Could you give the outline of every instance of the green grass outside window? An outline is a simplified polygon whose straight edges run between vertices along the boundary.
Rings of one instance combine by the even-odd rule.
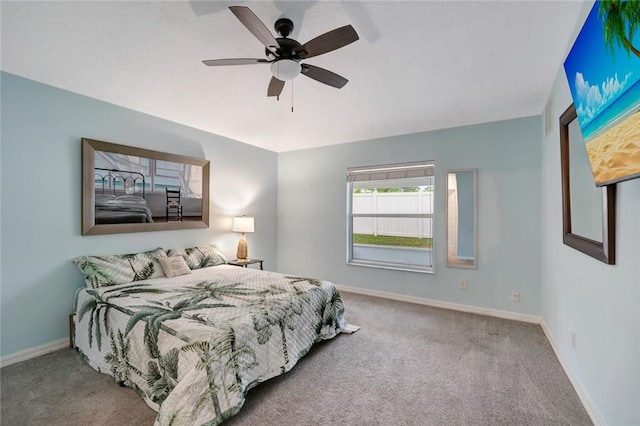
[[[385,245],[386,246],[410,247],[425,248],[432,248],[432,238],[403,237],[379,235],[378,236],[363,234],[353,234],[353,243],[356,244]]]

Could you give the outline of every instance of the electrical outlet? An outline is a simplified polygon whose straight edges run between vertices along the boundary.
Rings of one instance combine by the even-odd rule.
[[[573,348],[575,349],[576,347],[576,333],[572,331],[571,334],[571,343]]]
[[[511,297],[513,302],[520,302],[520,293],[517,291],[512,291],[512,293]]]
[[[463,290],[467,290],[468,288],[468,283],[467,279],[460,279],[459,282],[459,289]]]

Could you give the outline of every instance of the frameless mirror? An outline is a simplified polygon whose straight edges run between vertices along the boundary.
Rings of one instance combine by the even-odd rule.
[[[447,216],[446,237],[447,243],[447,267],[477,269],[477,169],[447,170],[447,200],[446,204]]]
[[[82,227],[82,235],[89,235],[184,229],[207,228],[209,223],[209,160],[195,158],[87,139],[82,139],[83,174]]]
[[[578,124],[575,106],[573,103],[560,117],[561,169],[562,178],[563,216],[563,243],[608,264],[615,264],[615,185],[611,185],[600,188],[596,187],[587,156],[585,144]]]

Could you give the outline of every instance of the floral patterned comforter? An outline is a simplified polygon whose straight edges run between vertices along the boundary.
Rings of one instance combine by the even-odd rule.
[[[113,376],[118,383],[135,389],[157,413],[156,425],[215,425],[236,414],[242,407],[247,390],[259,383],[288,371],[306,354],[315,342],[332,338],[346,328],[342,298],[334,284],[324,281],[226,265],[197,269],[190,274],[172,278],[157,278],[95,289],[80,289],[76,294],[74,343],[89,364],[96,370]]]

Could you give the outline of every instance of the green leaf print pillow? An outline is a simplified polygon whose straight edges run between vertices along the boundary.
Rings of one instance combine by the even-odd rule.
[[[198,246],[192,248],[178,249],[172,249],[168,250],[168,256],[182,256],[191,270],[193,270],[205,267],[214,266],[227,263],[226,257],[224,255],[220,250],[217,245],[213,244],[212,245]]]
[[[159,258],[168,256],[162,247],[146,252],[129,254],[98,256],[82,256],[72,259],[84,276],[87,287],[92,288],[97,288],[114,285],[155,278],[164,277],[164,273],[160,263]]]

